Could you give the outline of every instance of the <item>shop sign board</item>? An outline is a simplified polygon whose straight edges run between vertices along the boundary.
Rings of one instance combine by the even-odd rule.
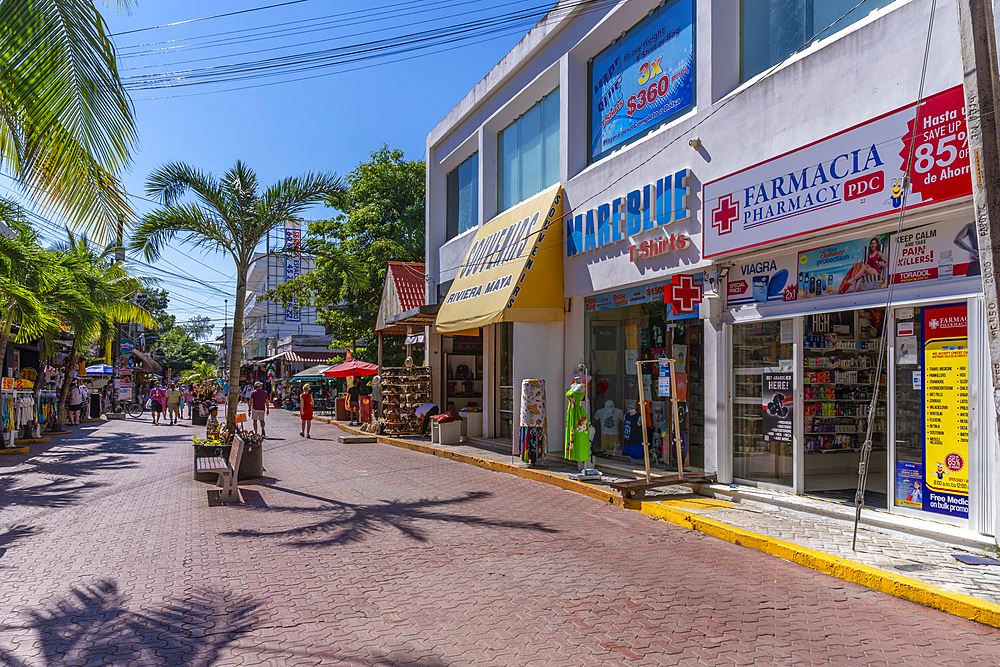
[[[963,91],[960,85],[926,99],[919,107],[914,103],[816,142],[709,183],[703,186],[704,257],[713,257],[880,216],[901,208],[905,170],[913,145],[911,188],[906,197],[908,209],[972,194]]]
[[[693,24],[694,2],[690,0],[674,0],[628,31],[621,39],[594,58],[591,71],[592,91],[591,107],[592,159],[598,159],[617,147],[638,137],[665,121],[689,110],[694,104],[694,35]]]
[[[593,312],[634,305],[662,301],[666,303],[665,319],[673,320],[699,317],[701,292],[704,276],[702,272],[692,274],[681,274],[675,277],[679,280],[684,277],[689,290],[685,291],[685,297],[681,302],[681,306],[689,309],[684,313],[665,297],[672,295],[674,278],[649,284],[606,292],[583,298],[585,312]],[[693,294],[697,290],[697,299]]]
[[[618,197],[566,219],[566,256],[570,257],[609,246],[652,230],[662,230],[663,234],[632,243],[627,247],[631,262],[689,249],[693,244],[689,235],[669,233],[664,228],[673,223],[691,219],[689,204],[691,170],[682,169]]]
[[[967,305],[962,304],[923,308],[923,372],[924,451],[923,462],[926,492],[922,500],[924,511],[960,518],[968,518],[969,473],[968,468],[968,364]]]
[[[293,280],[301,275],[301,257],[298,251],[301,240],[301,230],[297,227],[285,226],[285,244],[284,249],[286,253],[284,260],[285,266],[285,283]],[[284,322],[301,322],[301,312],[295,299],[284,310]]]
[[[946,280],[959,277],[980,276],[978,243],[974,223],[970,222],[964,224],[952,222],[933,224],[895,234],[894,264],[892,274],[892,282],[896,284],[932,280]]]
[[[790,373],[763,373],[762,378],[762,406],[763,414],[762,431],[764,441],[791,445],[792,441],[793,429],[793,381],[794,375]]]

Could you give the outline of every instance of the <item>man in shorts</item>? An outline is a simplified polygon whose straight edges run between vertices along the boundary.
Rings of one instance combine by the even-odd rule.
[[[269,414],[269,407],[268,394],[262,387],[262,383],[258,381],[254,383],[255,389],[250,395],[250,399],[251,417],[253,421],[254,428],[254,432],[257,433],[258,425],[258,420],[260,423],[260,432],[266,438],[265,423],[265,416]]]
[[[180,408],[181,392],[177,390],[174,383],[170,383],[165,395],[168,417],[172,425],[177,423]]]

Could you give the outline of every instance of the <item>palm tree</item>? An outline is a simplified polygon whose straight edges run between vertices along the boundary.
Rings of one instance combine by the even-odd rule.
[[[17,342],[25,342],[40,337],[45,331],[53,326],[54,321],[43,304],[46,300],[46,293],[58,283],[58,276],[48,269],[52,257],[39,246],[37,234],[28,221],[22,208],[14,202],[0,198],[0,222],[13,232],[11,236],[0,235],[0,364],[3,363],[13,327],[18,327]]]
[[[135,297],[139,292],[149,289],[152,281],[145,277],[129,275],[126,263],[114,260],[115,247],[110,244],[99,250],[91,247],[86,237],[77,237],[71,234],[66,245],[56,250],[58,270],[66,271],[71,277],[77,294],[84,298],[83,302],[68,300],[56,300],[52,305],[56,314],[73,327],[74,337],[58,402],[56,426],[61,426],[62,415],[81,352],[89,345],[95,343],[102,348],[114,338],[116,324],[134,322],[156,329],[157,323],[150,313],[136,303]]]
[[[199,361],[194,363],[193,368],[182,373],[183,382],[199,384],[203,382],[216,379],[218,374],[215,365],[206,361]]]
[[[153,172],[147,180],[147,194],[160,200],[164,206],[145,215],[132,237],[131,249],[144,252],[147,261],[155,261],[167,243],[179,236],[181,241],[196,247],[229,255],[234,262],[237,276],[232,337],[229,353],[229,391],[227,411],[227,428],[234,430],[238,399],[239,374],[243,339],[243,323],[249,270],[258,246],[265,241],[270,231],[298,218],[307,207],[323,202],[344,205],[348,192],[335,174],[309,174],[286,178],[260,192],[255,171],[238,161],[220,180],[185,163],[169,163]],[[284,254],[281,248],[266,248],[262,257]],[[189,191],[194,193],[197,203],[182,203],[181,198]]]
[[[123,190],[115,175],[130,162],[130,153],[136,138],[132,104],[119,78],[114,49],[106,23],[91,0],[1,0],[0,5],[0,165],[46,213],[56,214],[104,239],[122,221],[135,219]],[[131,0],[119,0],[119,8],[128,8]]]

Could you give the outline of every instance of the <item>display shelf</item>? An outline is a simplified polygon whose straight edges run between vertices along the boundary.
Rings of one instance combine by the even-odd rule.
[[[431,402],[431,367],[414,367],[412,368],[383,368],[381,373],[382,383],[382,393],[381,410],[385,423],[385,433],[393,435],[419,433],[419,421],[413,414],[413,410],[420,405]]]

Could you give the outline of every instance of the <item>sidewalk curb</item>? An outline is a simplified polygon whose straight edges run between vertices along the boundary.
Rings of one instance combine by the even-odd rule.
[[[542,471],[521,468],[513,465],[428,445],[419,444],[378,435],[379,442],[445,458],[554,485],[673,524],[789,561],[820,572],[963,618],[1000,629],[1000,606],[974,597],[953,592],[907,577],[732,526],[723,522],[679,509],[671,508],[655,502],[630,500],[626,503],[618,493]],[[318,418],[346,432],[357,435],[373,435],[326,419]]]
[[[707,517],[647,501],[630,501],[627,507],[656,519],[701,532],[710,536],[781,558],[844,580],[861,584],[869,588],[990,626],[1000,628],[1000,606],[974,597],[945,590],[917,580],[813,550],[782,540],[747,531]]]
[[[502,472],[550,484],[594,498],[624,508],[624,501],[619,493],[544,471],[525,468],[506,463],[429,445],[414,443],[385,436],[379,434],[378,439],[381,443],[454,460],[497,472]],[[340,429],[354,435],[374,435],[357,429],[334,423]]]

